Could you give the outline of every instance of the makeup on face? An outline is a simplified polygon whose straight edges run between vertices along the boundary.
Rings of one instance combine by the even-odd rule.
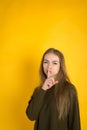
[[[58,74],[60,68],[59,57],[56,55],[52,53],[49,53],[45,55],[43,63],[43,68],[44,72],[47,76],[47,77],[56,75],[57,74]]]

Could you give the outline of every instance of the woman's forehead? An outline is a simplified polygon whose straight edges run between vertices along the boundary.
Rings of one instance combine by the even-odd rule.
[[[44,59],[48,59],[49,60],[50,59],[59,61],[59,58],[56,54],[52,53],[47,53],[44,57]]]

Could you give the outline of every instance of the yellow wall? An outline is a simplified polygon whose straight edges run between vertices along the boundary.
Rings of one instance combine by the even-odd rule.
[[[34,89],[39,82],[39,76],[38,74],[41,57],[43,53],[47,48],[52,47],[56,48],[62,51],[64,54],[69,75],[73,83],[75,84],[78,91],[80,107],[82,130],[87,130],[87,55],[87,4],[86,0],[80,1],[75,0],[70,2],[71,1],[66,1],[58,2],[54,0],[47,0],[37,1],[33,0],[33,2],[29,2],[29,0],[0,0],[0,130],[33,130],[33,122],[29,121],[25,114],[25,110],[29,99]]]

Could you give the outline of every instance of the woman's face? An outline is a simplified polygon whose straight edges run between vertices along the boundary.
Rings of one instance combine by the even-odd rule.
[[[49,53],[45,55],[44,58],[43,63],[43,67],[44,73],[45,73],[47,77],[53,76],[57,74],[58,74],[59,70],[60,70],[60,66],[59,57],[56,55],[52,53]]]

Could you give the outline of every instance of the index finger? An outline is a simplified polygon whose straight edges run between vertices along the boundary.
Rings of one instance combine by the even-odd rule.
[[[47,74],[47,78],[52,77],[52,73],[48,70]]]
[[[51,75],[49,69],[47,73],[47,77],[48,79]]]

